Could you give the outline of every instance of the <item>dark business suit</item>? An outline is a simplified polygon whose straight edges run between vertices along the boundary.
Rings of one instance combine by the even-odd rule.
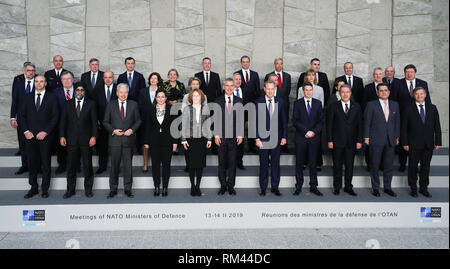
[[[75,193],[76,183],[76,170],[80,161],[80,156],[82,157],[83,163],[84,185],[86,193],[91,193],[94,179],[93,175],[92,158],[92,150],[89,145],[89,140],[93,137],[97,137],[98,133],[97,128],[97,110],[95,104],[95,102],[85,97],[78,117],[76,107],[79,101],[74,98],[66,102],[62,111],[59,128],[59,138],[63,137],[66,139],[67,147],[67,193]]]
[[[369,138],[371,171],[370,169],[372,189],[378,191],[379,187],[379,180],[378,171],[381,163],[383,160],[383,180],[384,190],[390,190],[393,171],[393,159],[397,140],[400,136],[400,111],[398,103],[388,99],[389,115],[387,123],[386,121],[385,114],[379,100],[368,102],[364,115],[364,138]]]
[[[62,167],[66,167],[67,159],[67,148],[60,145],[58,136],[55,136],[55,138],[56,144],[55,144],[57,159],[58,164]],[[56,97],[58,101],[58,106],[60,114],[61,115],[64,109],[64,106],[67,100],[66,97],[66,92],[63,87],[60,87],[53,90],[53,93]],[[73,98],[75,94],[75,89],[73,89],[71,99],[68,100],[74,99]],[[58,124],[59,126],[61,123],[61,117]]]
[[[145,137],[145,128],[147,125],[146,120],[147,122],[148,114],[149,112],[156,103],[156,93],[153,102],[151,100],[149,87],[146,87],[142,89],[141,88],[140,92],[138,104],[142,122],[140,130],[144,131],[143,132],[140,138],[141,138],[141,144],[143,144],[143,141]]]
[[[86,72],[81,75],[81,81],[83,81],[86,85],[86,97],[93,99],[94,99],[93,95],[94,96],[97,89],[103,89],[104,85],[104,81],[103,78],[104,72],[99,70],[97,73],[96,81],[94,87],[92,86],[91,77],[91,71]]]
[[[238,122],[236,118],[240,111],[233,110],[233,117],[232,138],[225,138],[226,130],[226,126],[231,124],[230,122],[226,122],[226,116],[228,113],[227,104],[225,101],[225,96],[227,95],[223,95],[219,97],[214,102],[221,106],[222,116],[222,133],[213,133],[216,135],[220,136],[221,143],[218,149],[218,158],[219,164],[218,168],[219,180],[221,185],[221,189],[227,190],[233,189],[235,185],[236,172],[237,160],[238,153],[237,152],[237,136],[244,137],[243,132],[241,133],[237,131],[236,124]],[[238,103],[242,103],[242,99],[233,95],[233,106]]]
[[[395,94],[393,94],[396,89],[397,85],[397,82],[398,84],[400,80],[397,78],[392,78],[392,80],[389,80],[385,77],[382,78],[383,83],[387,84],[390,91],[391,91],[391,95],[394,97],[390,99],[398,102],[398,100],[395,100]]]
[[[209,82],[207,85],[206,83],[204,75],[204,71],[195,74],[195,77],[199,78],[201,82],[200,87],[201,90],[203,91],[207,98],[211,102],[213,102],[217,98],[222,95],[222,89],[220,81],[220,77],[219,74],[211,71],[209,71]]]
[[[409,145],[408,183],[412,190],[417,191],[417,176],[418,164],[420,161],[420,178],[419,182],[420,190],[426,190],[429,183],[429,177],[430,165],[433,153],[434,147],[442,145],[441,130],[439,115],[436,106],[425,102],[424,106],[425,122],[423,122],[415,102],[410,103],[402,113],[401,136],[402,146]]]
[[[134,101],[138,102],[139,100],[140,90],[146,87],[146,83],[144,78],[142,74],[136,71],[134,71],[131,84],[130,86],[128,80],[128,71],[124,72],[124,73],[120,74],[117,80],[117,84],[124,83],[128,85],[129,85],[129,91],[128,99],[134,100]]]
[[[22,107],[24,102],[27,95],[26,86],[26,80],[24,74],[17,76],[14,79],[12,87],[12,99],[10,113],[10,119],[15,118],[18,124],[17,131],[18,140],[19,144],[19,148],[21,156],[21,163],[22,167],[28,167],[27,150],[27,145],[25,137],[21,129],[21,123],[18,114]],[[32,85],[30,82],[30,92],[34,92],[34,82]]]
[[[54,141],[53,137],[58,123],[59,113],[56,97],[50,92],[45,91],[44,96],[40,96],[41,102],[39,110],[37,110],[36,106],[34,90],[31,94],[26,95],[21,111],[19,112],[19,116],[21,124],[20,130],[22,133],[28,130],[35,136],[32,139],[26,140],[27,146],[28,166],[29,170],[29,183],[31,186],[33,191],[37,192],[38,188],[37,175],[40,167],[42,170],[43,175],[42,186],[42,193],[48,193],[50,185],[51,173],[51,148]],[[46,132],[47,136],[42,140],[37,140],[36,135],[42,131]]]
[[[171,160],[173,149],[173,145],[178,143],[178,139],[173,138],[170,132],[170,127],[173,121],[176,117],[176,115],[170,115],[171,106],[166,103],[164,118],[161,125],[159,122],[156,115],[156,106],[154,105],[150,106],[147,115],[145,130],[144,143],[145,144],[149,145],[149,149],[152,163],[152,175],[155,188],[160,188],[161,182],[161,164],[162,166],[162,180],[163,188],[167,188],[169,183],[170,175]]]
[[[47,83],[46,90],[52,91],[58,88],[62,87],[62,84],[60,76],[64,71],[68,71],[66,69],[62,68],[59,72],[59,77],[56,73],[55,69],[53,69],[46,71],[44,75]]]
[[[364,90],[364,88],[363,79],[354,75],[352,75],[353,79],[353,82],[351,86],[352,92],[352,100],[356,101],[359,104],[361,104],[363,100]],[[346,83],[344,84],[349,84],[347,79],[347,75],[343,75],[335,79],[335,81],[342,81]]]
[[[123,160],[124,167],[123,171],[124,179],[124,192],[131,192],[132,184],[132,165],[133,149],[135,145],[136,135],[136,131],[140,126],[141,122],[138,105],[134,100],[126,100],[125,116],[124,120],[122,120],[119,106],[122,106],[118,100],[115,100],[107,104],[104,117],[103,125],[110,136],[109,139],[109,146],[111,158],[111,171],[109,180],[111,192],[116,192],[118,187],[118,179],[121,161]],[[112,133],[115,129],[119,129],[124,132],[130,129],[134,132],[129,136],[118,136]]]
[[[308,154],[310,179],[310,190],[316,189],[318,184],[317,177],[317,167],[316,169],[317,154],[320,144],[320,138],[319,134],[323,127],[325,119],[322,109],[322,104],[319,100],[312,98],[310,115],[308,117],[307,109],[305,103],[305,97],[294,101],[293,122],[294,126],[296,129],[295,135],[296,151],[296,189],[301,191],[304,179],[303,176],[303,167],[305,163],[306,154]],[[315,132],[315,136],[311,138],[305,138],[305,134],[309,131]]]
[[[327,109],[326,129],[328,142],[333,142],[333,148],[332,152],[333,162],[333,186],[335,190],[342,188],[342,165],[345,164],[345,175],[344,179],[345,185],[345,189],[353,189],[352,181],[354,163],[354,159],[356,151],[356,143],[362,143],[362,133],[363,129],[362,124],[362,114],[361,107],[355,102],[350,101],[350,106],[347,115],[342,105],[343,101],[341,100],[330,105]]]
[[[108,142],[110,137],[110,133],[108,133],[103,125],[103,121],[107,104],[112,101],[117,100],[116,88],[117,84],[111,84],[111,92],[110,101],[108,101],[106,96],[104,87],[95,89],[94,100],[96,104],[97,109],[98,127],[98,137],[96,145],[96,148],[98,156],[98,161],[99,169],[106,170],[107,165],[108,161],[108,147],[109,143]]]
[[[282,86],[280,89],[276,83],[277,90],[276,93],[276,96],[283,99],[285,107],[286,119],[289,120],[289,108],[290,106],[289,97],[291,90],[291,77],[289,73],[283,72],[282,73]],[[266,74],[264,81],[267,81],[269,77],[271,74],[275,74],[275,70],[273,72]],[[264,91],[263,94],[264,96]]]
[[[263,147],[259,149],[260,164],[259,169],[259,181],[261,190],[266,190],[268,185],[269,167],[269,155],[270,157],[271,179],[271,189],[278,189],[280,178],[280,150],[281,148],[280,143],[283,138],[287,139],[287,122],[284,102],[282,98],[276,97],[274,96],[272,100],[273,110],[273,115],[270,115],[266,103],[266,96],[258,98],[255,102],[256,108],[257,138],[263,143]],[[258,120],[258,108],[260,104],[265,107],[265,126],[260,127],[266,131],[270,131],[270,125],[271,119],[277,118],[278,125],[275,127],[278,134],[276,138],[268,136],[264,139],[259,131]],[[269,142],[271,138],[276,140],[275,147],[271,148],[267,144],[264,148],[264,144]]]
[[[324,92],[324,97],[325,107],[327,103],[328,105],[328,99],[330,96],[330,86],[328,78],[326,73],[318,71],[319,79],[317,85],[322,87]],[[297,85],[297,90],[301,87],[302,87],[304,82],[305,76],[306,73],[304,71],[300,76]]]

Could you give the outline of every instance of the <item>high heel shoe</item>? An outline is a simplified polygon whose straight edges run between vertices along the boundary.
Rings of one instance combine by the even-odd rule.
[[[196,196],[197,195],[196,190],[194,186],[191,186],[191,190],[190,195],[192,196]]]
[[[160,188],[159,187],[155,187],[154,194],[154,196],[159,196],[160,194]]]
[[[163,187],[162,194],[162,196],[167,196],[168,195],[168,191],[167,187]]]
[[[202,194],[199,186],[196,186],[196,196],[202,196]]]

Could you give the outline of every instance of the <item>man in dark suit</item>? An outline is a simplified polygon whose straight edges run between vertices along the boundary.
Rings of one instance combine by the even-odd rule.
[[[351,95],[351,90],[348,84],[344,84],[339,89],[339,93],[341,100],[331,104],[327,110],[327,118],[326,120],[328,148],[332,150],[333,166],[333,194],[338,195],[342,186],[342,165],[345,164],[345,174],[344,181],[345,183],[344,192],[354,196],[358,195],[353,190],[352,179],[353,175],[354,159],[357,150],[361,149],[362,145],[362,114],[361,107],[355,101],[350,101]]]
[[[85,97],[85,91],[86,85],[82,82],[78,82],[74,85],[75,91],[75,97],[65,103],[60,120],[59,130],[60,144],[63,147],[67,147],[68,156],[67,157],[68,164],[67,175],[67,190],[63,197],[65,199],[69,198],[75,194],[76,182],[76,171],[80,161],[80,155],[83,160],[83,167],[85,194],[89,198],[93,196],[92,191],[94,177],[92,163],[92,152],[91,147],[95,146],[97,134],[97,114],[95,102]]]
[[[127,70],[124,73],[120,74],[117,80],[117,84],[124,83],[129,85],[129,94],[128,98],[129,100],[133,100],[137,102],[139,101],[139,96],[140,90],[146,87],[146,84],[145,79],[142,74],[134,70],[135,68],[135,59],[131,57],[127,57],[125,60],[125,66]]]
[[[415,101],[409,104],[402,113],[401,134],[402,145],[405,151],[409,152],[408,179],[408,183],[411,189],[410,195],[414,197],[418,197],[417,190],[417,178],[418,164],[420,161],[420,169],[419,192],[428,198],[432,195],[428,192],[430,165],[434,149],[437,151],[442,144],[441,131],[439,116],[436,106],[430,103],[426,103],[426,92],[424,88],[420,87],[416,87],[413,92]]]
[[[241,87],[243,94],[243,104],[245,105],[250,102],[254,103],[257,98],[264,94],[261,92],[259,76],[257,72],[250,70],[250,58],[247,56],[241,56],[241,65],[242,69],[235,72],[241,74],[242,82]],[[257,150],[255,146],[255,138],[248,138],[247,141],[248,147],[250,152],[257,153]],[[246,121],[248,121],[248,115],[246,115]]]
[[[324,93],[324,97],[325,107],[327,103],[328,105],[328,97],[329,99],[331,93],[330,90],[330,86],[328,78],[326,73],[320,72],[320,60],[317,58],[313,58],[310,62],[310,68],[314,70],[316,73],[316,79],[318,84],[317,85],[323,88]],[[300,76],[298,81],[296,90],[298,90],[303,85],[305,77],[306,72],[302,72]]]
[[[413,64],[409,64],[405,66],[404,71],[405,77],[399,80],[399,81],[396,85],[396,91],[395,89],[396,97],[393,99],[398,101],[401,111],[408,107],[410,103],[415,101],[414,98],[413,89],[417,87],[422,87],[426,93],[426,97],[425,101],[427,104],[431,104],[431,100],[428,88],[428,85],[426,81],[416,78],[417,69]],[[400,145],[398,148],[398,156],[400,165],[398,170],[403,173],[406,169],[406,164],[408,153]]]
[[[103,75],[104,87],[95,89],[95,100],[97,108],[98,126],[98,140],[96,144],[96,149],[98,156],[98,168],[95,174],[100,174],[106,171],[108,160],[108,142],[110,138],[110,133],[104,128],[103,121],[104,117],[106,108],[109,102],[117,99],[116,88],[116,84],[113,83],[114,79],[114,75],[112,71],[106,71]]]
[[[385,77],[383,79],[383,83],[387,84],[391,92],[394,92],[396,88],[396,86],[399,81],[399,79],[397,78],[395,78],[395,71],[394,67],[390,66],[388,66],[387,68],[386,66],[384,73],[385,73]],[[390,96],[391,100],[398,101],[393,99],[391,98],[395,98],[396,95],[395,94],[391,94]]]
[[[24,197],[27,199],[39,193],[38,188],[37,175],[40,168],[42,168],[43,176],[41,188],[43,198],[48,198],[48,191],[50,186],[51,172],[51,148],[53,141],[53,135],[58,123],[59,113],[56,97],[52,93],[45,90],[46,83],[44,75],[38,75],[35,79],[35,90],[30,94],[26,95],[23,106],[19,113],[21,127],[20,127],[26,138],[29,173],[29,183],[32,187]]]
[[[242,83],[242,78],[240,74],[238,73],[234,73],[233,76],[233,82],[234,88],[233,93],[234,95],[242,100],[244,97],[244,93],[241,87]],[[243,165],[244,147],[244,143],[242,143],[237,146],[237,168],[242,169],[240,170],[245,170],[245,166]]]
[[[291,90],[291,75],[283,71],[283,58],[275,58],[274,63],[275,71],[268,73],[265,77],[264,81],[267,81],[271,75],[273,82],[275,79],[276,87],[275,96],[282,98],[284,102],[285,106],[286,120],[289,121],[289,112],[290,104],[289,97]],[[287,143],[281,147],[283,152],[289,153],[288,145]],[[276,79],[272,75],[276,75]]]
[[[99,70],[99,60],[95,58],[91,58],[89,62],[89,65],[90,71],[83,73],[81,77],[81,81],[83,81],[86,85],[87,86],[86,91],[86,96],[89,98],[93,99],[94,94],[97,89],[103,89],[104,85],[103,80],[103,72]]]
[[[322,104],[319,100],[312,98],[313,90],[313,86],[310,82],[305,82],[302,89],[304,94],[303,98],[294,101],[293,122],[296,129],[295,135],[296,151],[296,189],[293,195],[300,195],[302,188],[304,179],[303,174],[303,167],[305,163],[305,155],[308,154],[310,179],[310,192],[320,196],[324,195],[318,190],[317,170],[316,166],[318,149],[320,145],[320,139],[318,135],[322,129],[324,124],[325,118],[322,111]]]
[[[214,136],[215,142],[218,148],[218,158],[219,162],[218,171],[221,187],[218,193],[219,195],[223,195],[227,190],[231,196],[237,194],[234,188],[235,184],[237,156],[237,148],[243,141],[243,129],[236,125],[237,121],[236,117],[242,112],[240,108],[233,107],[236,103],[242,104],[242,99],[233,95],[234,86],[233,79],[227,78],[224,83],[224,88],[225,94],[217,98],[215,101],[221,108],[221,113],[216,114],[220,114],[222,125],[221,132],[215,131]],[[219,117],[219,115],[214,115],[215,117]]]
[[[49,70],[45,72],[45,76],[47,83],[46,90],[51,91],[52,91],[58,88],[62,87],[61,76],[64,71],[66,71],[63,67],[63,57],[59,55],[54,55],[53,60],[54,69]]]
[[[393,172],[393,159],[395,150],[395,146],[399,144],[400,130],[400,111],[398,103],[389,99],[390,90],[386,84],[382,83],[377,85],[377,92],[379,99],[368,103],[364,113],[364,140],[365,144],[370,146],[370,155],[371,169],[370,173],[372,185],[372,194],[378,198],[380,195],[379,190],[380,184],[378,175],[380,164],[383,160],[383,182],[384,192],[391,196],[395,197],[396,195],[391,188],[391,184]]]
[[[23,68],[23,74],[15,77],[13,82],[12,89],[12,99],[10,113],[10,123],[13,128],[16,128],[18,137],[20,156],[21,154],[21,167],[14,174],[18,175],[28,171],[27,146],[26,140],[24,134],[21,130],[21,126],[20,119],[18,115],[22,107],[26,97],[26,95],[34,91],[35,65],[30,62],[25,62]]]
[[[364,89],[364,84],[362,78],[353,75],[353,64],[350,62],[346,62],[344,65],[344,71],[345,75],[339,77],[334,81],[343,81],[351,87],[352,93],[352,98],[359,104],[361,104],[363,99]]]
[[[107,198],[109,199],[117,195],[119,171],[121,162],[123,159],[124,169],[124,193],[130,198],[134,197],[131,191],[132,187],[132,160],[136,137],[136,132],[140,126],[141,122],[138,105],[135,101],[127,99],[129,88],[128,84],[122,83],[117,85],[117,94],[118,100],[110,102],[106,107],[103,125],[108,133],[111,135],[109,139],[109,146],[111,154],[111,169],[109,181],[110,185],[110,192]]]
[[[257,130],[256,146],[259,148],[260,166],[259,173],[260,195],[264,196],[268,185],[269,167],[269,155],[270,157],[271,179],[271,192],[278,196],[281,196],[278,186],[280,181],[280,154],[281,146],[286,145],[287,131],[287,122],[284,101],[282,98],[275,96],[276,87],[276,83],[270,80],[269,80],[264,83],[264,88],[265,96],[255,100],[257,120],[256,118]],[[260,117],[266,119],[264,127],[258,126]],[[263,115],[259,114],[259,106],[264,106]],[[271,133],[267,136],[261,133],[260,129]],[[278,124],[272,128],[271,123],[275,123],[274,122]]]

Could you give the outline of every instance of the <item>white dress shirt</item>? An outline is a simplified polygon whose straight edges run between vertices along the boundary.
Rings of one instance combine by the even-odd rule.
[[[108,85],[105,84],[104,86],[105,94],[106,99],[108,95],[108,93],[107,95],[108,91]],[[113,94],[112,92],[113,88],[113,84],[111,84],[110,86],[109,84],[110,98],[112,98],[112,94]]]
[[[421,104],[417,102],[416,101],[416,106],[418,110],[420,116],[420,105],[423,105],[423,109],[426,116],[425,106],[425,102],[422,104]]]
[[[282,71],[280,72],[274,71],[274,74],[278,76],[278,74],[280,74],[281,80],[282,82],[283,80],[283,76]]]
[[[63,88],[64,92],[64,96],[66,99],[67,91],[68,89],[69,91],[70,99],[74,98],[73,97],[74,92],[73,87],[73,86],[69,89]]]
[[[353,75],[348,76],[346,75],[345,74],[346,80],[346,84],[348,84],[349,77],[351,82],[351,85],[352,89],[354,84],[353,81]]]
[[[84,102],[84,96],[83,99],[80,100],[80,110],[81,112]],[[75,109],[77,107],[78,103],[79,100],[75,98]]]
[[[243,96],[242,89],[239,87],[240,88],[234,89],[234,95],[237,96],[237,92],[239,92],[239,98],[241,98],[242,100]]]
[[[387,106],[389,110],[389,100],[386,100],[386,103],[380,98],[379,97],[379,101],[381,105],[383,112],[384,113],[385,113],[385,109]]]
[[[409,81],[411,80],[407,80],[407,86],[409,92],[411,82],[412,84],[412,88],[415,89],[416,83],[416,79],[412,79],[414,80]]]
[[[243,78],[242,79],[246,82],[244,83],[248,84],[248,81],[246,81],[246,72],[248,72],[248,78],[250,82],[251,80],[251,74],[250,69],[244,70],[246,69],[242,69]]]
[[[94,73],[94,72],[91,71],[90,82],[92,82],[92,79],[95,73],[95,83],[96,85],[96,81],[98,80],[98,71]]]
[[[124,119],[126,116],[126,110],[127,104],[127,100],[125,100],[123,104],[124,110]],[[122,104],[122,102],[119,98],[118,100],[119,108],[119,112],[120,112]]]
[[[41,94],[40,97],[40,105],[42,105],[42,103],[46,90],[44,90],[39,94]],[[38,96],[38,92],[36,90],[35,92],[35,104],[36,104]]]
[[[225,95],[225,100],[226,110],[228,106],[229,101],[228,98],[229,97],[231,97],[231,105],[233,105],[233,95],[234,97],[233,93],[231,96],[229,96],[225,94],[224,97]]]
[[[57,76],[61,76],[62,70],[63,69],[57,70],[56,68],[54,69]]]
[[[203,71],[204,79],[206,84],[206,77],[208,73],[208,85],[210,82],[211,76],[210,71]]]
[[[322,104],[322,109],[324,106],[324,92],[322,87],[317,85],[313,85],[313,93],[312,98],[318,99]],[[298,98],[296,99],[300,99],[304,97],[304,95],[302,87],[301,86],[298,90]]]
[[[270,116],[272,116],[275,110],[275,96],[270,99],[272,104],[272,112]],[[268,112],[269,110],[269,103],[270,105],[269,99],[266,95],[265,97],[266,105]]]
[[[30,81],[30,93],[33,89],[34,83],[34,78],[33,78],[30,80],[28,80],[26,77],[25,79],[25,85],[24,87],[25,91],[28,83],[28,81]]]
[[[134,77],[134,70],[130,72],[128,70],[127,73],[127,82],[128,80],[128,79],[131,73],[131,78],[133,81]]]
[[[344,113],[346,109],[346,105],[345,104],[349,105],[348,106],[348,109],[350,109],[350,99],[346,104],[345,102],[341,100],[341,102]]]

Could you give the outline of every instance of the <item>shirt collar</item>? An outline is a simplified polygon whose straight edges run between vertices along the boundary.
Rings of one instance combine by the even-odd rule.
[[[45,88],[41,93],[40,91],[41,96],[45,96],[44,95],[46,91]],[[35,95],[39,94],[37,93],[39,92],[35,91]]]
[[[233,94],[230,96],[229,96],[225,94],[225,100],[228,104],[228,97],[231,97],[231,102],[233,102],[233,98],[234,94]]]
[[[416,101],[417,102],[415,102],[417,106],[423,105],[425,108],[425,102],[422,104],[421,104]]]
[[[65,92],[66,91],[69,90],[71,93],[73,90],[73,84],[69,89],[63,88]]]

